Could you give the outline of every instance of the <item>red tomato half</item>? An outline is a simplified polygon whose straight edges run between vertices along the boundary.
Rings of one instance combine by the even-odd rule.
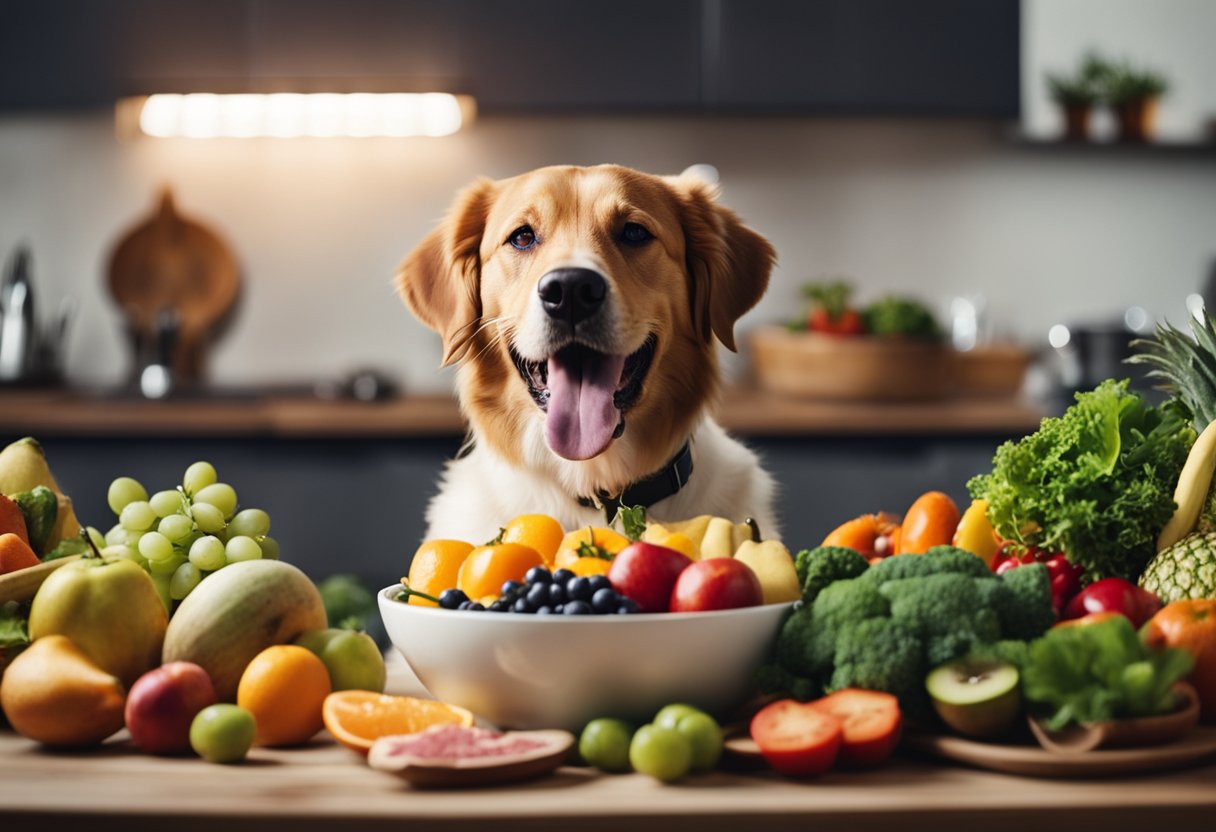
[[[889,758],[898,744],[901,732],[902,718],[897,698],[886,693],[861,689],[843,689],[811,703],[811,707],[835,718],[841,723],[843,732],[840,759],[843,763],[859,766],[869,766],[879,764]]]
[[[769,765],[780,773],[791,776],[820,774],[830,769],[840,749],[842,740],[842,726],[836,718],[807,704],[790,698],[769,704],[754,716],[750,725],[750,733]]]

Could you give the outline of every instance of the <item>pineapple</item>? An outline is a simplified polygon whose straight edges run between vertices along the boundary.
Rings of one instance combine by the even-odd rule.
[[[1158,324],[1154,339],[1137,339],[1131,343],[1141,352],[1127,360],[1131,363],[1150,365],[1148,376],[1162,380],[1161,388],[1169,392],[1190,411],[1197,432],[1202,432],[1216,417],[1216,323],[1205,309],[1202,319],[1190,318],[1190,336],[1166,322]]]
[[[1216,598],[1216,533],[1197,533],[1188,536],[1157,554],[1149,564],[1140,580],[1140,586],[1156,594],[1164,605],[1181,599]]]

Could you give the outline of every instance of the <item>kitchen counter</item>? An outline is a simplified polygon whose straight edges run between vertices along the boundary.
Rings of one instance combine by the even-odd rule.
[[[457,403],[448,395],[415,395],[374,403],[295,396],[205,397],[156,402],[126,397],[101,397],[63,391],[0,391],[0,435],[75,436],[123,436],[319,438],[388,438],[458,436],[465,431]],[[838,403],[787,398],[744,387],[727,388],[718,413],[719,422],[736,434],[755,437],[865,435],[1011,435],[1032,432],[1046,412],[1041,406],[1018,400],[990,399],[954,399],[923,403]]]
[[[789,829],[894,830],[1000,830],[1157,827],[1207,828],[1216,809],[1216,766],[1113,780],[1068,781],[1019,778],[905,757],[872,772],[836,772],[804,782],[786,780],[768,772],[719,772],[664,786],[642,775],[602,775],[585,768],[567,767],[548,778],[523,784],[462,791],[418,791],[387,774],[368,769],[361,759],[323,735],[302,750],[255,749],[245,765],[215,766],[194,758],[157,758],[139,754],[119,738],[98,751],[49,753],[10,733],[0,733],[0,827],[28,831],[76,826],[93,830],[187,830],[222,828],[227,832],[251,829],[463,829],[502,832],[515,829],[664,830],[695,828],[698,832]],[[401,661],[390,660],[390,690],[418,694],[417,683]]]

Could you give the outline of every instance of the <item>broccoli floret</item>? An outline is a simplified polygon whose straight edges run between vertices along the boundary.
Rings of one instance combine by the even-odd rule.
[[[1042,635],[1057,621],[1052,602],[1050,577],[1044,564],[1035,563],[1023,565],[1005,572],[999,576],[1000,585],[1008,589],[1008,594],[994,596],[992,605],[1000,619],[1002,635],[1007,639],[1030,640]]]
[[[836,581],[857,577],[869,568],[869,563],[855,550],[845,547],[831,546],[799,551],[795,557],[795,567],[802,591],[804,601],[811,602],[823,588]]]
[[[808,679],[796,676],[788,671],[784,666],[776,663],[769,663],[762,666],[757,672],[755,678],[756,688],[760,693],[792,697],[801,701],[808,701],[822,695],[822,687]]]
[[[976,577],[990,576],[991,572],[982,560],[970,552],[950,546],[936,546],[921,554],[908,554],[889,557],[875,563],[864,575],[865,580],[880,584],[895,580],[945,573],[954,573]]]
[[[989,644],[978,645],[968,654],[970,659],[982,662],[1008,662],[1016,666],[1020,670],[1025,664],[1029,654],[1029,642],[1017,640],[1002,640]]]
[[[806,642],[808,648],[807,655],[813,667],[822,668],[830,666],[837,649],[837,642],[840,635],[866,619],[890,617],[890,604],[875,587],[858,579],[833,582],[821,592],[810,607],[810,637]]]
[[[880,591],[891,603],[891,619],[918,636],[925,643],[927,664],[932,667],[966,654],[973,644],[995,640],[1001,636],[999,619],[995,612],[977,603],[977,589],[985,584],[996,583],[990,573],[981,579],[955,573],[941,573],[922,577],[890,581],[880,586]]]
[[[852,687],[887,691],[897,696],[905,708],[913,712],[922,711],[926,699],[924,691],[924,645],[918,638],[889,618],[873,618],[861,622],[841,634],[836,652],[834,669],[827,686],[828,691]]]

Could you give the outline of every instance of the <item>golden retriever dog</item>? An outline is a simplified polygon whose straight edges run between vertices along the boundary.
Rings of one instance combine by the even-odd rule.
[[[716,200],[716,187],[692,176],[660,177],[613,165],[589,167],[554,166],[499,181],[480,179],[460,194],[447,218],[406,257],[396,278],[399,292],[415,315],[443,338],[443,366],[456,364],[459,400],[471,430],[464,450],[446,469],[439,492],[429,505],[427,537],[485,542],[516,514],[543,513],[554,517],[567,529],[606,524],[620,505],[644,504],[651,520],[678,520],[702,514],[755,518],[767,537],[775,534],[772,481],[750,451],[727,435],[709,414],[721,387],[715,340],[735,350],[734,325],[765,291],[775,256],[771,245]]]

